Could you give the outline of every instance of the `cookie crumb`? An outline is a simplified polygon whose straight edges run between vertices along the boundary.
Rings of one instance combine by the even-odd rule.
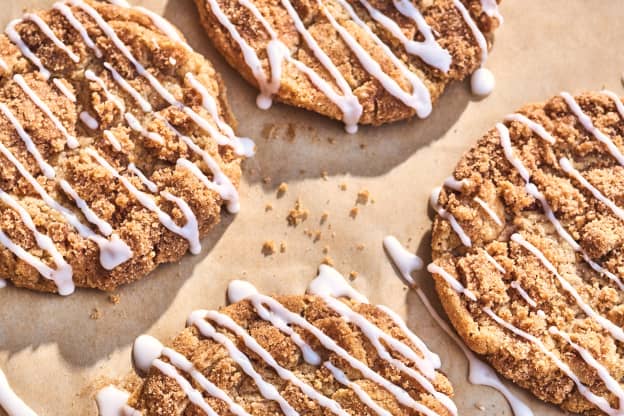
[[[357,197],[356,203],[361,205],[365,205],[369,202],[370,196],[370,192],[365,189],[358,192]]]
[[[324,246],[322,250],[323,254],[328,254],[330,249],[330,247],[326,245],[327,246]]]
[[[263,243],[262,249],[262,253],[265,257],[273,255],[276,251],[276,245],[274,241],[272,240],[268,240]]]
[[[308,219],[309,211],[303,207],[300,198],[297,198],[294,208],[290,210],[287,219],[289,225],[295,227]]]
[[[268,202],[265,206],[265,212],[269,212],[273,210],[273,205],[269,203]]]
[[[322,171],[321,174],[321,178],[326,181],[328,180],[328,172],[326,171]]]
[[[476,408],[480,411],[485,411],[485,409],[486,409],[484,405],[480,404],[475,404],[475,408]]]
[[[97,308],[93,308],[89,316],[90,319],[93,320],[99,320],[102,316],[102,312]]]
[[[346,183],[342,183],[339,185],[339,189],[342,191],[346,191],[348,188],[347,184]]]
[[[365,249],[365,245],[363,243],[359,243],[356,245],[356,249],[359,251],[363,251]]]
[[[353,281],[358,277],[359,273],[356,271],[351,271],[349,274],[349,278],[352,282]]]
[[[288,185],[284,182],[282,182],[279,186],[277,190],[277,196],[278,198],[284,196],[288,190]]]
[[[269,176],[267,176],[262,179],[262,180],[264,184],[270,184],[272,180],[273,179]]]
[[[109,294],[108,297],[108,301],[113,304],[117,306],[120,302],[120,295],[116,294]]]
[[[359,208],[358,207],[354,207],[350,210],[349,215],[350,217],[354,219],[358,216],[359,212]]]
[[[313,237],[314,237],[313,240],[315,243],[321,240],[322,236],[322,232],[320,230],[316,230],[318,231],[315,231]]]
[[[285,253],[287,249],[287,243],[285,241],[281,241],[280,244],[280,253]]]
[[[329,214],[327,211],[324,211],[321,216],[321,218],[320,223],[323,224],[328,220]]]
[[[322,265],[323,264],[334,267],[334,262],[332,258],[328,256],[325,256],[322,261]]]

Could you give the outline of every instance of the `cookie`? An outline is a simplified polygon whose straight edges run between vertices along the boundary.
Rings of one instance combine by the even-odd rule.
[[[451,81],[463,79],[473,73],[476,93],[486,94],[493,88],[494,78],[484,67],[494,30],[503,22],[495,0],[397,0],[392,2],[376,0],[287,0],[275,1],[253,0],[196,0],[202,23],[215,47],[244,78],[259,89],[258,106],[264,109],[269,108],[273,97],[282,102],[316,112],[331,118],[344,121],[348,132],[355,133],[358,123],[379,125],[409,118],[415,115],[424,118],[431,113],[433,104]]]
[[[179,260],[187,251],[200,252],[200,241],[220,220],[224,205],[233,213],[239,209],[237,189],[241,176],[240,161],[254,151],[250,139],[236,137],[231,126],[235,124],[220,77],[207,60],[192,51],[175,28],[160,17],[144,9],[134,9],[118,1],[113,4],[90,1],[73,0],[55,4],[51,10],[28,14],[10,23],[0,41],[0,277],[8,279],[16,286],[68,295],[76,286],[108,290],[141,278],[162,263]]]
[[[487,360],[504,376],[530,391],[541,400],[553,403],[568,411],[587,415],[620,414],[624,408],[624,392],[621,382],[624,372],[624,331],[623,272],[624,204],[624,155],[624,105],[616,94],[603,90],[574,96],[564,92],[544,103],[526,106],[497,125],[463,156],[452,177],[432,194],[432,204],[436,214],[432,235],[433,263],[427,268],[434,276],[438,294],[451,321],[468,346]]]
[[[355,291],[342,276],[328,266],[321,266],[321,273],[310,285],[307,295],[270,297],[260,294],[249,282],[235,281],[230,284],[228,294],[232,304],[218,311],[197,311],[191,314],[187,327],[166,348],[154,338],[143,335],[135,342],[133,352],[135,366],[143,376],[134,392],[130,394],[109,386],[98,393],[98,404],[101,416],[124,414],[163,415],[299,415],[457,415],[457,409],[451,398],[453,391],[449,381],[438,370],[441,361],[413,334],[396,314],[387,308],[369,304],[364,296]]]

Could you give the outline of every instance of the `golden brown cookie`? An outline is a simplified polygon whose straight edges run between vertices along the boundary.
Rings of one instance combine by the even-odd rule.
[[[545,103],[526,106],[490,131],[463,157],[445,187],[434,191],[432,202],[436,215],[432,234],[433,264],[428,267],[434,275],[439,296],[454,326],[470,348],[487,359],[501,374],[533,392],[539,399],[554,403],[569,411],[588,415],[619,414],[624,410],[624,392],[621,381],[624,374],[624,301],[624,254],[622,250],[624,235],[624,105],[616,94],[604,91],[573,96],[565,92]]]
[[[485,62],[493,33],[502,21],[495,0],[391,0],[196,0],[202,22],[213,44],[245,79],[260,89],[258,105],[263,108],[269,108],[273,96],[282,102],[307,109],[344,122],[348,131],[355,132],[358,123],[378,125],[417,116],[423,118],[429,116],[433,104],[452,80],[462,80],[479,69]],[[477,89],[491,88],[493,81],[484,69],[476,78]]]
[[[0,275],[19,287],[70,294],[76,286],[108,290],[143,277],[161,263],[176,261],[189,249],[196,254],[200,249],[199,241],[219,222],[223,206],[237,212],[241,157],[253,153],[251,141],[236,137],[230,126],[234,123],[220,78],[209,62],[191,50],[175,29],[163,19],[144,10],[92,1],[73,0],[56,4],[52,10],[28,14],[10,24],[0,41]]]
[[[309,295],[268,297],[260,294],[247,282],[235,281],[230,285],[229,296],[234,303],[218,311],[195,311],[188,320],[189,326],[165,348],[154,337],[140,336],[135,343],[133,353],[135,365],[142,377],[131,395],[111,387],[104,388],[97,396],[101,416],[118,415],[121,408],[129,415],[134,408],[144,415],[286,415],[379,415],[449,415],[457,413],[451,398],[453,391],[449,381],[438,371],[439,359],[410,331],[399,317],[387,308],[370,305],[363,296],[353,290],[339,273],[323,265],[320,276],[310,286]]]

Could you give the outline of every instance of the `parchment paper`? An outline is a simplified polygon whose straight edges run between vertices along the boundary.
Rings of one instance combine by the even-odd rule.
[[[355,285],[375,303],[384,303],[408,318],[409,325],[443,359],[443,368],[455,386],[455,399],[462,415],[511,415],[503,396],[489,388],[473,386],[467,380],[467,363],[461,352],[433,321],[415,295],[406,291],[382,249],[382,237],[392,233],[427,261],[430,257],[430,222],[427,205],[430,190],[446,178],[463,152],[500,118],[527,102],[541,101],[563,90],[574,92],[607,86],[624,96],[619,76],[624,69],[624,54],[621,46],[624,35],[624,8],[621,0],[505,0],[501,8],[507,22],[497,33],[495,46],[487,65],[496,74],[498,85],[492,96],[479,102],[473,101],[467,83],[450,86],[428,120],[414,120],[380,128],[364,128],[355,136],[344,134],[342,125],[303,111],[280,105],[267,112],[255,108],[255,93],[215,52],[200,27],[192,0],[133,0],[164,15],[184,31],[192,46],[212,60],[225,79],[234,112],[240,121],[239,132],[256,140],[259,154],[245,164],[241,214],[226,219],[203,244],[204,249],[199,256],[187,256],[178,264],[162,267],[145,280],[118,290],[121,302],[115,307],[104,293],[81,290],[69,299],[10,288],[0,290],[0,365],[16,390],[40,415],[96,415],[93,383],[121,378],[131,370],[130,345],[138,334],[149,333],[165,341],[183,328],[187,315],[196,308],[216,308],[224,304],[227,282],[234,278],[249,279],[266,293],[302,293],[323,258],[329,256],[342,273],[359,272]],[[24,9],[52,6],[53,0],[3,1],[0,10],[0,26],[21,15]],[[507,383],[539,416],[564,414]],[[309,213],[309,219],[296,228],[287,226],[286,217],[298,196]],[[286,241],[286,252],[265,257],[260,251],[265,240]],[[360,206],[356,219],[349,217],[360,190],[368,190],[375,202]],[[288,182],[288,191],[281,199],[275,196],[280,182]],[[431,295],[430,278],[424,271],[419,277]],[[307,234],[321,232],[321,239],[315,243]],[[89,318],[95,308],[101,316],[97,321]],[[330,215],[321,225],[322,213]]]

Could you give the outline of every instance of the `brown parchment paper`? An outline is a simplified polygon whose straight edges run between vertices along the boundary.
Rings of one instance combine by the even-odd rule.
[[[306,112],[278,104],[267,112],[255,108],[255,93],[215,52],[200,27],[192,0],[130,0],[162,14],[183,30],[192,46],[212,60],[225,79],[234,112],[239,120],[239,133],[256,139],[259,154],[245,164],[245,181],[241,189],[242,212],[235,217],[229,215],[204,243],[201,255],[185,257],[180,263],[162,267],[147,279],[119,290],[120,303],[114,306],[103,293],[81,290],[68,299],[9,288],[0,290],[0,364],[18,394],[41,415],[96,415],[93,383],[117,379],[131,371],[130,346],[137,335],[147,332],[165,341],[183,328],[187,315],[196,308],[216,308],[224,304],[227,282],[234,278],[248,279],[267,293],[301,293],[326,255],[342,273],[359,272],[355,286],[377,303],[386,304],[407,318],[409,326],[442,356],[443,368],[455,386],[455,399],[462,415],[511,415],[507,402],[495,390],[471,385],[467,380],[467,364],[463,354],[431,319],[415,295],[406,291],[383,251],[382,238],[392,233],[427,261],[430,257],[430,220],[427,207],[429,192],[449,175],[460,155],[497,121],[526,102],[541,101],[565,89],[573,92],[608,87],[624,96],[619,76],[624,69],[624,3],[620,0],[505,0],[501,8],[506,21],[499,32],[487,66],[495,72],[498,85],[492,96],[478,102],[470,96],[467,83],[450,86],[427,121],[414,120],[380,128],[364,128],[355,136],[345,134],[340,124]],[[0,26],[21,15],[24,10],[49,7],[53,0],[0,1]],[[564,414],[508,383],[513,391],[539,415]],[[287,226],[286,217],[298,196],[309,213],[309,219],[296,228]],[[260,251],[265,240],[286,241],[287,252],[266,257]],[[360,206],[356,219],[349,217],[360,190],[368,190],[375,202]],[[280,182],[288,182],[288,191],[281,199],[275,196]],[[418,277],[432,295],[429,276],[424,272]],[[314,242],[305,232],[321,231],[320,241]],[[94,310],[101,315],[96,321],[89,318]],[[320,221],[324,211],[329,215],[324,225]]]

